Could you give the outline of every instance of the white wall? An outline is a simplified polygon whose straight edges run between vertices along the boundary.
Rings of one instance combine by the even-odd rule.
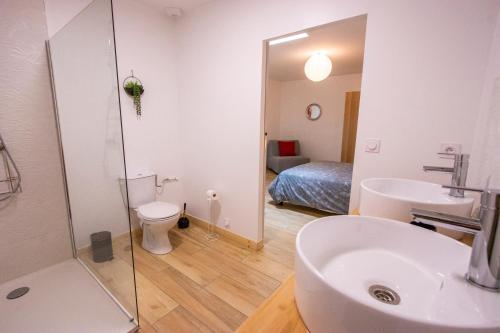
[[[387,18],[387,26],[404,27],[399,32],[404,33],[407,44],[387,43],[387,33],[380,42],[373,38],[368,38],[361,102],[351,205],[351,209],[358,207],[359,181],[372,176],[391,176],[420,179],[449,185],[450,176],[446,174],[422,172],[422,165],[436,165],[451,166],[452,161],[440,159],[436,154],[440,142],[461,142],[463,152],[471,152],[474,132],[471,124],[475,123],[493,30],[495,15],[499,5],[498,1],[483,2],[479,3],[472,1],[448,2],[444,1],[431,8],[420,2],[406,8],[408,14],[397,18]],[[363,153],[364,138],[382,138],[381,155]],[[385,59],[373,56],[374,48],[384,44]],[[424,10],[433,13],[424,18]],[[424,24],[417,24],[419,15]],[[369,33],[373,37],[374,29],[370,29]]]
[[[259,239],[259,196],[261,145],[261,96],[263,40],[295,31],[366,13],[368,17],[357,147],[355,162],[351,208],[358,206],[358,187],[361,179],[374,176],[406,177],[444,182],[450,181],[447,176],[422,173],[422,165],[442,163],[436,156],[440,141],[462,142],[465,151],[471,151],[473,132],[470,125],[475,123],[494,23],[499,1],[448,0],[438,1],[380,1],[301,0],[265,1],[221,0],[212,2],[194,10],[179,21],[179,84],[182,131],[194,133],[186,138],[183,145],[186,181],[185,192],[194,214],[206,219],[207,209],[203,194],[205,189],[213,187],[221,192],[221,218],[231,218],[233,231],[253,239]],[[369,154],[362,151],[364,140],[371,137],[382,138],[381,154]]]
[[[114,237],[127,232],[129,228],[127,209],[122,195],[120,179],[125,177],[119,103],[117,88],[113,32],[109,2],[105,0],[96,0],[71,22],[51,38],[50,42],[54,79],[56,91],[67,182],[70,202],[72,223],[77,249],[90,244],[90,234],[101,231],[110,231]]]
[[[280,138],[286,140],[299,139],[301,147],[301,154],[309,158],[313,161],[340,161],[341,157],[343,127],[345,103],[345,93],[349,91],[359,91],[361,86],[361,74],[351,74],[353,75],[332,76],[320,82],[314,82],[306,80],[285,81],[281,82],[279,130]],[[308,120],[304,112],[310,103],[318,103],[322,109],[321,117],[315,121]]]
[[[387,0],[367,1],[317,0],[313,2],[302,0],[266,1],[220,0],[211,2],[189,12],[175,24],[178,44],[177,54],[180,138],[182,152],[184,193],[192,214],[204,218],[209,216],[204,194],[206,188],[215,188],[221,195],[221,212],[218,224],[226,217],[231,218],[231,230],[252,239],[259,239],[259,165],[263,120],[261,112],[263,40],[295,31],[366,13],[368,18],[361,102],[351,208],[357,207],[359,181],[364,178],[374,176],[408,177],[446,183],[449,176],[437,174],[425,174],[420,170],[423,164],[449,164],[438,159],[436,153],[442,140],[462,143],[465,151],[471,151],[473,134],[469,124],[475,123],[496,12],[499,4],[498,0],[475,1],[471,0],[418,1],[414,0],[396,1]],[[362,152],[363,142],[370,137],[382,138],[382,153],[373,155]],[[134,61],[121,67],[120,60],[118,55],[121,78],[130,67],[143,66]],[[147,50],[136,53],[139,58],[144,54],[157,57]],[[125,128],[133,128],[137,124],[124,121]],[[149,92],[148,79],[144,103]],[[145,116],[152,110],[145,106]]]
[[[121,106],[127,170],[129,176],[146,170],[158,173],[159,179],[177,177],[179,182],[167,184],[158,199],[181,205],[184,201],[182,186],[183,178],[181,154],[181,139],[185,134],[180,133],[176,66],[175,65],[175,40],[174,21],[157,9],[138,1],[128,0],[113,1],[118,68],[120,85],[133,69],[135,76],[139,78],[145,87],[145,92],[142,96],[142,109],[143,115],[139,120],[136,116],[132,100],[120,87]],[[90,1],[80,0],[63,1],[57,0],[45,0],[47,11],[47,19],[49,27],[54,27],[50,33],[54,34],[90,3]],[[138,227],[135,214],[132,214],[134,227]]]
[[[474,142],[471,158],[471,167],[468,185],[478,187],[482,187],[486,186],[487,177],[494,173],[494,178],[491,185],[500,188],[500,11],[499,13],[495,32],[489,59],[481,102],[478,120],[476,124]]]
[[[49,37],[51,37],[87,6],[93,1],[91,0],[44,0],[46,13],[46,17],[48,33]]]
[[[177,81],[174,21],[168,18],[164,13],[135,0],[122,0],[114,2],[116,41],[120,82],[130,75],[130,69],[142,81],[145,91],[142,97],[142,117],[137,119],[132,99],[120,88],[126,154],[127,170],[128,174],[132,175],[144,169],[152,170],[159,175],[159,179],[177,177],[179,182],[167,184],[160,199],[165,201],[182,204],[184,199],[182,188],[184,177],[180,150],[182,137],[192,135],[191,132],[181,133],[179,124],[180,112],[178,101],[178,88]]]
[[[2,99],[0,103],[0,131],[21,173],[23,191],[8,201],[0,202],[0,283],[54,264],[71,257],[71,250],[56,131],[55,126],[49,75],[46,58],[44,41],[47,37],[47,31],[42,0],[2,0],[0,4],[0,57],[0,95]]]

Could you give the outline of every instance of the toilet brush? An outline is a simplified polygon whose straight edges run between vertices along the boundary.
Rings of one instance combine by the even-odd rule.
[[[181,217],[178,221],[178,227],[179,229],[183,229],[189,227],[189,220],[186,216],[186,203],[184,203],[184,208],[183,213]]]

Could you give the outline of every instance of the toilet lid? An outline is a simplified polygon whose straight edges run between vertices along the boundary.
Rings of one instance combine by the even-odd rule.
[[[159,219],[163,219],[168,218],[174,216],[180,212],[179,207],[173,204],[168,203],[159,201],[155,201],[141,206],[138,209],[138,213],[145,219],[152,219],[150,220]]]

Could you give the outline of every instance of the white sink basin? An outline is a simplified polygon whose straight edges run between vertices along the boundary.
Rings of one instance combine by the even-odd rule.
[[[421,181],[407,179],[385,178],[372,178],[361,181],[360,208],[360,214],[366,216],[382,217],[405,222],[411,222],[411,216],[410,212],[411,208],[417,208],[463,216],[470,216],[474,201],[473,197],[458,198],[447,195],[450,191],[437,184]],[[462,238],[463,233],[451,231],[444,229],[438,229],[438,231],[456,239]]]
[[[333,216],[319,219],[308,224],[299,231],[296,243],[297,252],[295,265],[296,277],[295,297],[300,314],[311,333],[459,333],[500,333],[500,294],[475,287],[465,280],[471,249],[466,245],[432,231],[388,219],[354,216]],[[369,294],[370,287],[376,285],[387,287],[399,295],[401,302],[397,305],[383,303]]]

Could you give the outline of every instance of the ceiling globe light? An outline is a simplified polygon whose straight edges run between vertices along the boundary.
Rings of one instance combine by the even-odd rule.
[[[321,81],[325,79],[330,75],[332,68],[332,63],[330,59],[326,54],[322,53],[316,53],[309,58],[306,62],[304,67],[304,71],[307,78],[312,81],[317,82]]]

